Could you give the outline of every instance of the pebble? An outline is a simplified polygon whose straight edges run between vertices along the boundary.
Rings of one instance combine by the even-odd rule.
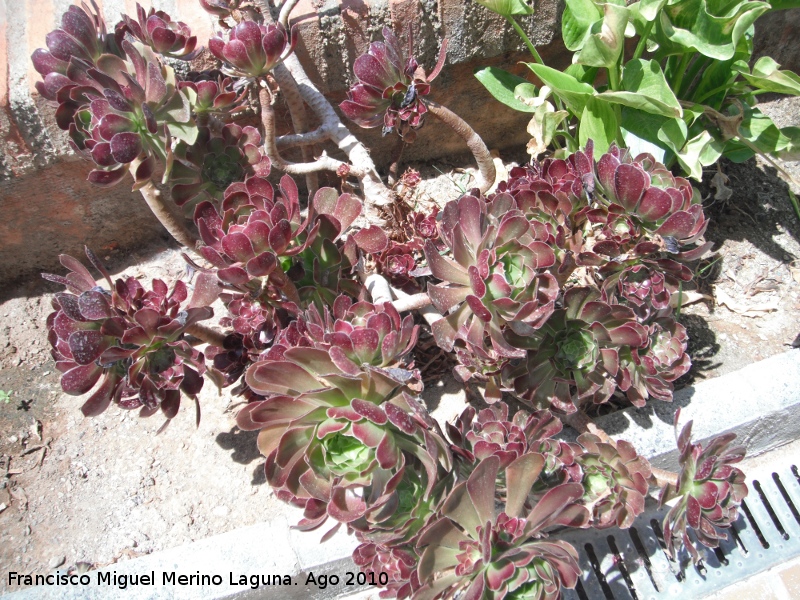
[[[66,562],[66,558],[63,556],[59,556],[61,557],[54,557],[50,560],[49,564],[49,568],[51,569],[55,569],[61,566]]]

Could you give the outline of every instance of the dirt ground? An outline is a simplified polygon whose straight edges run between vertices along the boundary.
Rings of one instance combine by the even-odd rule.
[[[58,376],[49,354],[44,322],[51,309],[48,295],[58,287],[31,280],[27,286],[0,289],[0,389],[10,395],[0,394],[0,572],[34,573],[101,566],[256,523],[290,511],[265,487],[254,434],[238,432],[234,426],[235,407],[208,384],[201,396],[203,419],[195,429],[193,409],[183,410],[163,434],[153,435],[162,423],[158,416],[143,420],[134,413],[112,408],[98,418],[84,419],[79,411],[81,400],[61,393]],[[707,261],[695,289],[687,289],[681,319],[689,330],[693,370],[678,383],[685,386],[699,379],[715,377],[789,349],[800,332],[800,224],[788,200],[788,185],[768,163],[755,160],[739,165],[721,164],[733,194],[728,199],[713,199],[717,189],[702,185],[711,222],[706,238],[715,242],[715,254]],[[117,271],[143,278],[186,276],[184,264],[175,248],[158,247],[123,256],[120,252],[104,257]],[[446,200],[455,198],[468,179],[449,162],[424,166],[422,194]],[[457,413],[463,401],[459,386],[445,376],[441,381],[430,382],[425,397],[438,414]],[[799,124],[800,98],[766,103],[765,108],[780,125]],[[800,162],[782,165],[800,181]],[[2,580],[0,592],[9,591]]]

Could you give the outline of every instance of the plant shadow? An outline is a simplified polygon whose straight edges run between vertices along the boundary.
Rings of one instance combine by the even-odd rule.
[[[263,457],[259,450],[257,445],[258,431],[245,431],[234,426],[227,432],[218,433],[215,439],[220,447],[225,450],[232,450],[230,457],[234,462],[245,465],[249,465],[255,461],[258,461],[253,471],[251,485],[260,485],[266,483],[266,478],[264,467]]]

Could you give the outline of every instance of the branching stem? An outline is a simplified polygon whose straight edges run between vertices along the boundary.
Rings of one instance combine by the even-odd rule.
[[[225,334],[202,323],[195,323],[186,329],[186,333],[193,336],[210,345],[222,347],[226,336]]]
[[[279,85],[287,105],[295,132],[301,135],[309,130],[308,119],[305,105],[299,93],[296,82],[289,72],[285,70],[280,70],[275,73],[275,78]],[[310,195],[314,194],[319,186],[317,174],[316,171],[305,175],[307,188]],[[303,145],[301,151],[304,162],[309,162],[313,160],[313,148]]]
[[[271,100],[271,92],[266,87],[259,89],[259,98],[261,110],[261,117],[264,134],[264,150],[274,167],[291,175],[303,175],[324,170],[337,171],[340,167],[347,166],[352,174],[359,176],[360,172],[342,162],[324,154],[312,162],[300,163],[293,163],[286,160],[281,156],[278,150],[275,137],[275,115]]]
[[[425,103],[430,113],[453,129],[466,143],[478,164],[479,174],[477,178],[477,186],[483,194],[493,185],[496,177],[496,171],[494,163],[489,151],[481,137],[462,119],[447,108],[431,100],[426,100]]]
[[[193,251],[199,239],[196,234],[189,229],[184,220],[179,216],[175,214],[164,198],[162,193],[152,182],[148,182],[140,191],[150,209],[156,217],[175,240],[180,244]]]

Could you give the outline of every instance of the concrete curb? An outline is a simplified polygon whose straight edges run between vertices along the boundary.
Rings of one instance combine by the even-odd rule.
[[[675,412],[681,407],[680,428],[690,420],[694,421],[692,432],[694,442],[704,441],[721,433],[733,432],[737,434],[737,443],[745,445],[749,457],[758,455],[800,438],[800,350],[792,350],[756,363],[732,373],[677,391],[672,403],[650,401],[644,408],[630,408],[596,419],[597,424],[613,437],[627,439],[655,466],[667,469],[676,469],[678,456],[673,425]]]
[[[320,600],[355,594],[366,587],[352,577],[353,585],[347,585],[348,573],[358,573],[350,557],[357,543],[353,537],[340,532],[323,545],[319,543],[320,533],[304,533],[290,528],[285,518],[240,529],[169,550],[155,553],[88,573],[90,585],[58,585],[33,587],[7,595],[9,600],[130,598],[221,599],[285,598],[290,599],[312,598]],[[800,351],[794,350],[765,360],[738,371],[676,392],[674,403],[651,402],[643,409],[630,408],[596,420],[609,434],[630,440],[656,467],[673,468],[677,463],[673,427],[674,412],[681,407],[681,426],[690,419],[695,420],[693,440],[701,441],[723,432],[735,432],[751,455],[758,455],[800,438]],[[221,583],[217,585],[181,585],[168,579],[173,574],[219,576]],[[145,576],[153,573],[155,581],[147,585],[132,585],[123,590],[113,583],[113,576]],[[282,583],[265,585],[259,580],[259,588],[251,589],[248,578],[281,576]],[[239,586],[239,576],[244,576],[248,583]],[[332,576],[339,576],[338,584],[333,585]],[[324,588],[321,576],[327,576]],[[316,585],[308,577],[313,574]]]

